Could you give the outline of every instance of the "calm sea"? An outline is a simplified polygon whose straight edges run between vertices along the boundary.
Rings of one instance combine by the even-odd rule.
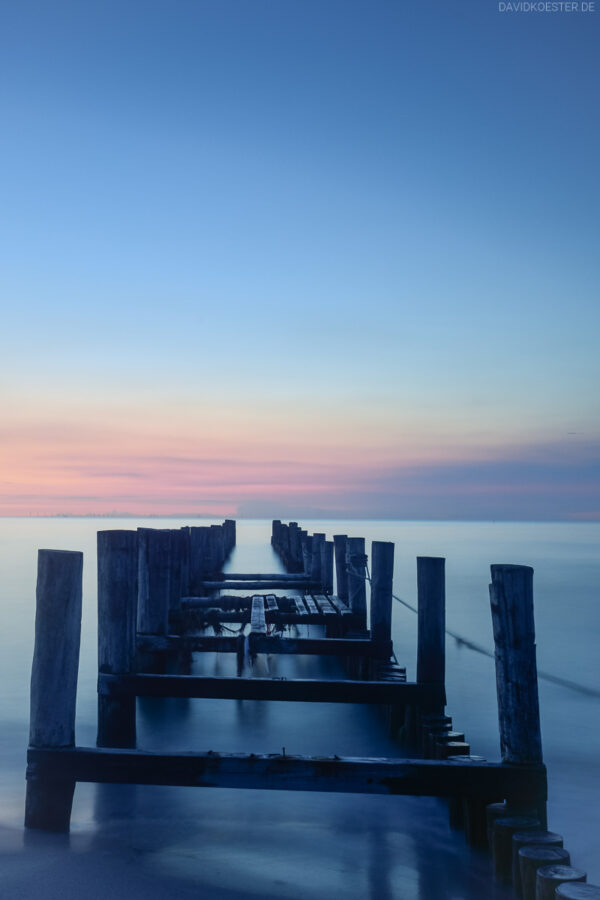
[[[68,549],[84,551],[84,607],[78,701],[77,744],[94,745],[96,720],[96,531],[103,528],[177,527],[188,520],[28,519],[0,518],[1,681],[0,850],[7,875],[5,897],[33,897],[42,883],[44,897],[193,897],[248,897],[368,897],[372,900],[504,897],[502,889],[488,887],[488,859],[466,849],[461,836],[449,832],[443,803],[436,800],[263,792],[80,785],[76,791],[70,839],[23,833],[24,776],[28,721],[28,691],[33,639],[37,548]],[[600,833],[600,742],[598,641],[600,636],[600,524],[583,524],[302,521],[308,530],[395,542],[395,593],[414,605],[416,597],[416,555],[446,556],[448,629],[493,650],[488,591],[490,563],[519,563],[533,566],[539,669],[574,686],[539,680],[545,762],[550,772],[549,828],[563,834],[574,864],[587,870],[591,882],[600,883],[597,846]],[[373,711],[355,706],[171,700],[138,703],[139,746],[158,748],[272,752],[351,755],[397,755]],[[493,660],[447,637],[447,709],[475,752],[493,761],[499,757]],[[238,545],[227,566],[236,571],[280,570],[270,546],[270,521],[238,521]],[[393,637],[396,654],[411,679],[415,674],[416,615],[397,602],[394,607]],[[316,676],[325,670],[319,660],[271,658],[256,663],[259,674]],[[198,662],[198,670],[226,674],[234,661],[211,656]]]

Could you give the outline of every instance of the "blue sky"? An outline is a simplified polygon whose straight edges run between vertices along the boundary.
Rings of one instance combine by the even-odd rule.
[[[600,518],[600,481],[590,461],[598,447],[598,226],[599,194],[598,45],[600,13],[501,13],[494,2],[334,2],[328,0],[22,3],[0,9],[0,97],[3,127],[2,299],[4,323],[0,369],[4,415],[7,512],[80,510],[83,494],[96,509],[134,509],[144,458],[153,455],[152,482],[163,486],[148,502],[180,509],[194,457],[197,483],[206,484],[211,459],[261,463],[265,478],[254,490],[243,467],[219,495],[194,488],[189,507],[210,510],[216,501],[249,512],[278,501],[333,513],[457,517],[468,505],[470,518]],[[81,461],[104,469],[110,486],[93,492],[81,472]],[[308,488],[316,464],[331,467],[331,484]],[[124,486],[108,477],[119,463],[137,477]],[[286,480],[269,481],[269,471],[283,459],[291,464]],[[541,504],[532,465],[554,498]],[[397,472],[411,480],[410,500],[397,486]],[[381,494],[380,472],[395,472]],[[485,463],[486,483],[471,476]]]

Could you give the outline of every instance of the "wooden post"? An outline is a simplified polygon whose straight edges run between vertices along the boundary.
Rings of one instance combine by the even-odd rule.
[[[305,533],[301,543],[304,571],[308,575],[310,575],[312,564],[312,536]]]
[[[334,545],[332,541],[324,541],[321,544],[321,583],[324,594],[333,594],[333,557]]]
[[[347,535],[334,535],[333,539],[334,543],[334,549],[336,576],[336,594],[339,599],[346,603],[348,599],[348,582],[346,558]]]
[[[391,641],[391,635],[393,578],[394,552],[394,543],[373,541],[371,547],[372,572],[370,606],[371,641],[376,642]]]
[[[315,533],[312,537],[312,546],[311,577],[311,581],[315,584],[321,584],[321,575],[322,571],[321,562],[321,546],[325,541],[326,537],[324,533]]]
[[[209,532],[209,545],[210,549],[209,553],[211,562],[211,572],[215,573],[221,571],[225,560],[225,551],[223,530],[221,525],[211,525]]]
[[[209,547],[208,542],[209,530],[209,526],[193,526],[189,528],[190,539],[189,562],[189,590],[192,595],[200,595],[203,593],[202,584],[209,572],[210,561],[209,560]]]
[[[158,635],[168,633],[169,592],[170,578],[169,566],[170,558],[170,535],[168,531],[145,528],[139,528],[138,573],[138,590],[137,631],[142,634]]]
[[[563,848],[527,845],[519,849],[519,858],[521,893],[523,900],[536,900],[536,889],[537,873],[539,869],[549,865],[557,865],[570,866],[570,853]]]
[[[189,596],[190,592],[190,530],[189,526],[182,526],[181,529],[182,536],[181,541],[181,586],[182,596]]]
[[[275,550],[278,550],[279,540],[279,531],[282,524],[280,520],[272,520],[272,532],[271,543]]]
[[[417,682],[440,685],[444,697],[445,687],[445,559],[433,557],[417,557],[418,624]],[[441,701],[436,712],[442,712],[446,702]]]
[[[169,593],[169,612],[176,614],[180,612],[181,606],[181,597],[187,594],[187,589],[185,577],[185,564],[187,536],[182,529],[171,529],[170,533]]]
[[[533,569],[526,566],[502,565],[491,565],[492,583],[490,587],[490,594],[495,650],[497,695],[502,761],[508,763],[542,765],[542,754],[537,677],[533,604]]]
[[[136,531],[120,530],[99,531],[97,537],[98,560],[98,672],[112,674],[128,674],[135,671],[137,597],[138,583],[138,539]],[[101,747],[133,748],[136,744],[136,706],[135,697],[121,696],[110,696],[98,694],[98,722],[97,745]]]
[[[75,718],[82,607],[82,576],[83,556],[82,552],[39,550],[36,597],[35,640],[30,693],[30,746],[38,748],[74,747],[75,742]],[[36,775],[35,768],[28,770],[25,816],[25,827],[68,832],[75,781],[68,777],[48,780]]]
[[[348,574],[348,595],[349,605],[359,622],[359,630],[366,631],[366,564],[367,558],[365,554],[365,538],[349,538],[347,542],[347,552],[346,563]]]
[[[228,557],[235,546],[236,542],[236,524],[235,520],[226,519],[223,524],[225,539],[225,556]]]

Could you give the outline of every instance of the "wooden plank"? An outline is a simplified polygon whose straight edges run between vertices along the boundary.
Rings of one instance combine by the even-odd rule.
[[[264,700],[275,700],[293,702],[316,702],[374,704],[403,703],[419,706],[425,711],[440,698],[437,686],[413,683],[341,680],[255,678],[140,674],[130,675],[113,675],[100,673],[98,677],[98,694],[113,696],[133,695],[140,696]]]
[[[285,638],[272,635],[257,636],[254,642],[255,652],[290,654],[364,656],[387,661],[392,654],[392,644],[377,644],[367,639],[325,638]],[[238,637],[231,635],[217,635],[187,636],[172,635],[166,636],[147,636],[139,635],[137,643],[138,649],[148,651],[227,652],[236,653],[238,649]]]
[[[175,753],[165,754],[137,750],[97,748],[45,749],[30,748],[28,752],[27,780],[58,779],[68,774],[78,782],[89,782],[314,791],[401,795],[482,797],[498,793],[509,798],[546,798],[546,771],[544,766],[514,766],[507,764],[471,761],[466,764],[456,761],[293,756],[274,754]]]
[[[278,611],[278,606],[276,597],[274,594],[270,594],[265,597],[267,608],[271,611]]]
[[[257,596],[253,598],[251,614],[251,634],[266,634],[265,608],[263,596]]]
[[[310,613],[314,615],[320,614],[320,610],[315,603],[311,595],[304,594],[304,601]]]
[[[333,595],[328,598],[330,602],[335,608],[340,615],[345,616],[352,615],[352,612],[346,604],[337,597],[338,596]]]
[[[308,612],[302,598],[295,598],[296,609],[299,615],[302,616],[308,615]]]
[[[312,596],[319,609],[323,614],[328,615],[336,615],[336,611],[330,603],[325,595],[313,594]]]

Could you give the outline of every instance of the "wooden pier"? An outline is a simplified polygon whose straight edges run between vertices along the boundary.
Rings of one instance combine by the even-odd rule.
[[[416,681],[407,681],[405,668],[395,660],[392,642],[394,544],[373,541],[368,560],[364,538],[308,533],[295,523],[272,522],[272,546],[284,565],[286,573],[223,573],[223,567],[236,542],[236,523],[229,520],[218,526],[104,531],[98,532],[98,747],[76,747],[74,730],[81,613],[82,553],[39,550],[36,631],[31,690],[31,720],[27,770],[26,827],[62,831],[69,830],[73,794],[77,781],[439,796],[449,798],[450,824],[464,828],[469,844],[493,847],[499,877],[505,877],[500,837],[505,817],[528,814],[538,830],[546,828],[546,774],[541,750],[533,614],[533,571],[525,566],[493,565],[490,591],[497,674],[501,760],[493,763],[471,754],[471,747],[446,713],[445,678],[445,584],[443,559],[422,557],[417,560],[418,636]],[[171,697],[371,704],[378,707],[399,746],[399,758],[383,759],[223,753],[216,752],[152,753],[136,749],[136,697]],[[336,680],[247,677],[243,661],[263,653],[335,656],[348,676]],[[238,677],[186,675],[185,661],[192,652],[236,653]],[[289,630],[301,624],[321,625],[321,637],[300,637]]]

